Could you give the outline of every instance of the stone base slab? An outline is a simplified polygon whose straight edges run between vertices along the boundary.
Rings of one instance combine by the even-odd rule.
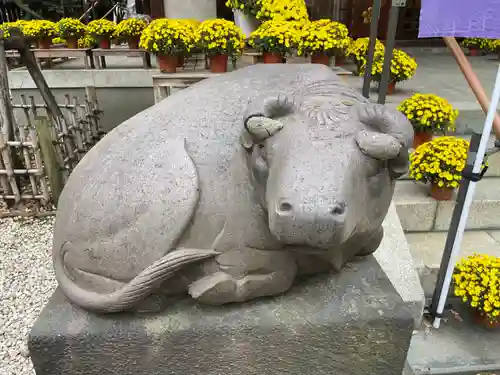
[[[101,316],[90,314],[70,304],[58,289],[36,322],[29,337],[30,353],[37,375],[101,375],[105,374],[136,375],[221,375],[279,375],[327,374],[332,375],[401,375],[403,370],[414,326],[410,303],[403,301],[373,256],[358,260],[336,275],[324,275],[305,281],[282,296],[222,307],[201,306],[187,299],[175,303],[160,315],[124,314]]]

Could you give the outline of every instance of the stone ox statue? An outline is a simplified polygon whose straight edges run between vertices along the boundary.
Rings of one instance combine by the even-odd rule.
[[[382,105],[371,104],[356,91],[348,87],[327,67],[316,65],[263,65],[259,64],[206,80],[175,94],[124,122],[105,137],[86,155],[72,173],[60,198],[53,245],[53,258],[56,276],[62,291],[71,301],[87,310],[104,313],[141,308],[155,296],[186,293],[199,302],[218,305],[285,293],[298,276],[340,270],[346,261],[375,252],[383,236],[382,224],[393,196],[395,180],[407,171],[408,150],[413,138],[413,128],[403,115]]]

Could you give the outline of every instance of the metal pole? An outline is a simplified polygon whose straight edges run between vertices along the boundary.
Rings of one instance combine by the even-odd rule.
[[[381,79],[379,85],[378,104],[385,104],[390,75],[391,65],[396,34],[398,24],[400,5],[395,5],[401,3],[394,0],[390,10],[389,22],[385,45],[384,64]]]
[[[370,37],[369,41],[367,58],[365,69],[363,85],[362,94],[364,97],[369,98],[370,87],[372,76],[372,69],[375,50],[376,42],[378,31],[378,23],[380,14],[381,6],[381,0],[374,0],[372,7],[372,16],[370,26]]]
[[[118,7],[118,3],[116,3],[105,15],[100,18],[103,19],[105,18]]]
[[[433,295],[431,304],[429,308],[431,315],[436,319],[441,318],[444,308],[444,303],[441,309],[438,308],[441,296],[444,292],[444,286],[446,273],[451,261],[452,252],[455,241],[466,196],[469,189],[470,181],[466,179],[462,179],[458,192],[455,206],[453,212],[448,233],[438,274],[435,289]],[[469,156],[467,162],[467,167],[471,167],[474,161],[471,156],[476,154],[479,146],[480,134],[474,133],[471,138],[469,149]],[[448,288],[446,288],[446,298],[448,293]]]
[[[439,328],[442,315],[448,294],[454,269],[457,259],[466,225],[473,196],[478,179],[472,179],[480,174],[486,151],[488,140],[491,134],[494,118],[500,99],[500,66],[499,66],[493,91],[492,99],[484,125],[482,135],[474,134],[471,140],[466,169],[468,175],[463,177],[459,190],[457,200],[454,210],[439,272],[436,286],[430,308],[432,314],[434,318],[433,327]]]

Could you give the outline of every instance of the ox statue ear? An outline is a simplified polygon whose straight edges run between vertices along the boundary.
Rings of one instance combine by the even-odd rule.
[[[358,135],[358,139],[363,139],[361,143],[367,153],[372,153],[387,160],[389,172],[392,178],[396,179],[407,172],[409,161],[408,151],[412,144],[414,135],[414,131],[412,126],[408,119],[400,112],[384,105],[367,103],[358,108],[359,120],[369,127],[367,133],[374,132],[381,135],[376,137],[377,141],[372,137],[367,137],[362,135]],[[399,144],[399,148],[394,144],[392,138]],[[381,151],[381,145],[387,145],[385,149]]]
[[[247,149],[251,149],[254,144],[257,144],[262,142],[266,139],[272,136],[282,129],[284,125],[280,121],[259,115],[249,117],[245,120],[244,125],[246,131],[242,134],[241,141],[242,145]]]
[[[359,131],[356,137],[356,141],[361,151],[369,156],[379,160],[390,160],[398,156],[401,150],[402,146],[400,142],[392,136],[387,134],[367,131]]]
[[[249,103],[246,113],[243,120],[245,129],[241,137],[241,144],[249,151],[255,143],[260,143],[276,133],[283,128],[283,123],[275,119],[288,115],[287,114],[293,113],[296,103],[294,96],[284,95],[280,95],[276,97],[268,97],[263,99],[259,99]]]
[[[396,110],[380,104],[368,103],[358,107],[358,112],[359,120],[370,128],[371,130],[390,135],[397,139],[404,147],[410,147],[413,141],[414,133],[413,127],[404,114]]]
[[[408,163],[409,157],[408,152],[408,148],[403,146],[397,139],[390,135],[386,134],[367,131],[359,131],[356,137],[356,142],[361,151],[367,155],[378,160],[387,161],[389,173],[392,179],[396,179],[408,172]]]

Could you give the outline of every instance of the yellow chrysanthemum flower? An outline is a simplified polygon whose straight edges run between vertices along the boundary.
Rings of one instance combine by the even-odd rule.
[[[498,321],[500,314],[500,258],[484,254],[475,254],[463,259],[456,265],[453,276],[454,290],[454,294],[470,305],[475,310],[486,316],[492,322]]]
[[[125,38],[140,37],[143,31],[147,26],[146,21],[139,19],[134,18],[130,18],[120,22],[116,27],[114,34],[115,38]]]
[[[350,46],[351,41],[347,27],[344,24],[326,19],[306,23],[302,29],[297,47],[297,51],[298,55],[309,55],[318,52],[323,52],[329,55],[333,55],[342,53]]]
[[[359,38],[351,42],[346,51],[346,56],[353,58],[354,61],[358,69],[358,73],[360,73],[362,69],[366,64],[366,57],[368,53],[369,42],[369,38]],[[384,45],[376,38],[375,51],[378,52],[383,53],[385,49]]]
[[[283,54],[287,53],[296,48],[300,45],[303,32],[304,23],[299,21],[276,21],[267,21],[260,25],[258,29],[251,33],[248,42],[248,44],[260,52],[275,52]]]
[[[223,54],[233,57],[240,55],[245,44],[245,37],[241,29],[234,24],[233,22],[222,19],[215,19],[202,22],[197,29],[197,37],[199,46],[207,55],[211,56],[219,54]]]
[[[53,37],[57,35],[57,31],[56,24],[53,22],[45,20],[34,20],[26,22],[22,26],[22,30],[24,35],[29,36],[40,38]]]
[[[240,10],[246,13],[254,16],[258,19],[262,21],[274,20],[279,21],[305,21],[309,20],[306,4],[304,0],[227,0],[226,6],[233,9]]]
[[[83,23],[76,19],[72,18],[63,18],[57,22],[56,26],[58,35],[62,38],[65,39],[72,37],[78,38],[83,37],[86,31],[86,27]]]
[[[483,38],[466,38],[462,41],[461,45],[464,47],[470,48],[487,49],[490,47],[491,40]]]
[[[140,48],[146,49],[150,52],[158,54],[173,55],[189,53],[197,46],[199,36],[195,24],[189,20],[179,20],[162,18],[154,20],[143,30],[139,44]]]
[[[415,73],[418,66],[416,60],[403,51],[398,49],[394,49],[390,67],[389,80],[390,83],[398,82],[410,79]],[[376,48],[372,68],[372,76],[375,81],[380,81],[383,71],[385,50],[377,49]],[[359,66],[359,73],[364,75],[364,70],[366,63],[366,57],[363,65]]]
[[[455,131],[455,123],[458,116],[459,112],[453,108],[451,104],[445,99],[433,94],[425,94],[417,93],[411,97],[402,101],[398,107],[399,111],[405,114],[414,127],[415,131],[425,132],[446,131]]]
[[[410,175],[414,180],[435,184],[440,187],[457,188],[462,177],[462,172],[465,167],[469,145],[468,141],[457,137],[449,136],[444,136],[432,140],[419,146],[410,156]]]
[[[96,38],[111,38],[113,35],[116,28],[116,23],[112,21],[105,19],[97,19],[99,20],[94,20],[88,23],[87,28],[87,32],[91,35]]]

